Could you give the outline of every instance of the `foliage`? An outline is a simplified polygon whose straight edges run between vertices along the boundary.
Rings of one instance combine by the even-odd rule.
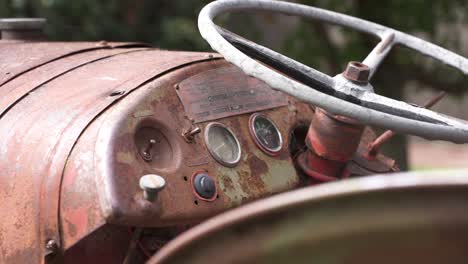
[[[317,6],[362,18],[406,32],[411,33],[430,41],[456,51],[461,52],[460,27],[455,27],[456,23],[465,23],[468,17],[464,14],[468,13],[468,7],[464,0],[431,1],[417,0],[410,1],[404,0],[383,1],[357,0],[344,3],[338,0],[303,0],[302,2],[308,5]],[[345,37],[343,43],[336,43],[330,36],[330,27],[325,27],[313,22],[303,20],[291,33],[283,50],[296,58],[301,58],[307,65],[320,65],[324,63],[328,66],[324,70],[331,72],[341,71],[348,60],[363,60],[370,50],[374,47],[377,42],[368,36],[340,28],[339,30]],[[421,65],[423,61],[427,64],[428,60],[422,61],[421,57],[400,50],[392,56],[393,64],[406,66],[399,71],[405,71],[410,67]],[[404,73],[405,78],[414,79]],[[311,47],[310,49],[298,48],[296,47]]]
[[[202,7],[210,1],[204,0],[109,0],[105,1],[87,0],[20,0],[0,0],[0,15],[4,17],[20,16],[31,17],[45,17],[49,20],[46,32],[50,40],[97,40],[120,41],[136,41],[152,43],[159,47],[164,48],[192,50],[207,50],[208,46],[199,35],[196,23],[197,16]]]

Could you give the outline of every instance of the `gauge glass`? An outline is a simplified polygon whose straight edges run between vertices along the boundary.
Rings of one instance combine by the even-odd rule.
[[[205,141],[208,149],[211,154],[217,161],[226,166],[231,167],[235,166],[239,162],[241,154],[241,150],[239,142],[231,130],[230,130],[221,123],[210,123],[207,127],[205,131]]]
[[[277,127],[271,120],[264,116],[259,114],[254,114],[251,118],[250,126],[250,130],[253,137],[256,143],[262,150],[268,154],[276,154],[281,150],[282,146],[282,139],[281,134]]]

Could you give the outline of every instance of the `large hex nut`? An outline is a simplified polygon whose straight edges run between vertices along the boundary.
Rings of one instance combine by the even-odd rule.
[[[370,68],[366,65],[362,63],[356,61],[352,61],[350,62],[349,62],[345,71],[343,74],[344,77],[349,80],[360,84],[367,84],[368,82],[369,77],[370,73]]]

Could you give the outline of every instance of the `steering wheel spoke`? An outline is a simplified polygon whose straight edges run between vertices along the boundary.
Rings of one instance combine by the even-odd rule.
[[[395,34],[394,32],[390,32],[385,35],[385,36],[376,46],[371,52],[365,59],[362,63],[366,65],[370,68],[369,81],[371,80],[375,72],[391,50],[393,46],[395,43]]]

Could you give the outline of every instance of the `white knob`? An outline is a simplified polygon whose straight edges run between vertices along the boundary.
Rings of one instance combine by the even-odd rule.
[[[149,201],[153,201],[156,200],[158,192],[160,192],[165,187],[166,183],[163,177],[160,176],[155,174],[149,174],[142,176],[139,181],[140,188],[144,191],[144,198]]]

